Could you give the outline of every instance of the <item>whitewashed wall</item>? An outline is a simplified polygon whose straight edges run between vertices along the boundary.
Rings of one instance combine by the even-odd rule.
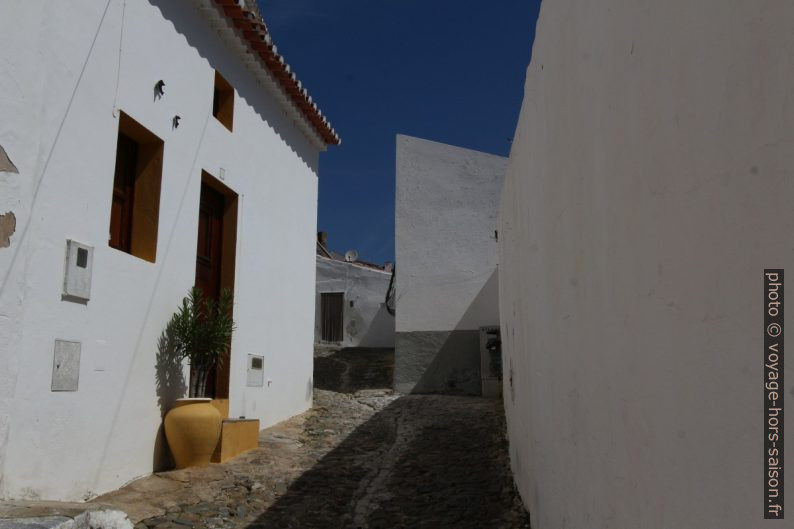
[[[194,280],[200,176],[203,169],[217,177],[224,168],[224,183],[239,194],[235,312],[238,327],[232,342],[230,414],[261,419],[263,427],[307,409],[311,405],[318,152],[188,2],[126,0],[123,37],[121,0],[53,2],[12,0],[0,3],[0,142],[18,168],[19,174],[0,173],[0,211],[14,211],[19,222],[9,248],[0,251],[0,498],[85,499],[153,471],[154,445],[161,419],[155,385],[155,355],[158,336]],[[107,242],[118,122],[114,104],[165,141],[157,257],[155,265],[108,247]],[[69,237],[94,246],[92,296],[87,305],[60,301],[65,242]],[[79,390],[70,394],[50,392],[54,339],[82,342]],[[214,66],[237,88],[233,134],[211,116]],[[247,353],[264,354],[265,388],[244,388]],[[153,101],[153,86],[160,78],[166,82],[164,98]],[[178,129],[172,129],[171,120],[177,113],[182,119]]]
[[[343,262],[318,256],[317,261],[316,283],[315,342],[321,342],[322,332],[321,293],[336,292],[343,293],[343,340],[340,345],[348,347],[394,347],[394,316],[388,313],[385,303],[386,295],[391,278],[391,272],[378,271],[351,263]]]
[[[787,527],[787,523],[763,521],[763,269],[793,267],[794,107],[791,102],[794,61],[794,4],[781,1],[601,1],[558,0],[543,3],[519,122],[502,199],[500,239],[500,296],[505,364],[505,396],[512,468],[535,528],[681,529]],[[785,404],[794,410],[792,362],[788,362]],[[785,449],[792,454],[794,436],[788,435]],[[793,472],[787,472],[786,489],[791,494]]]
[[[478,393],[480,385],[478,327],[498,324],[498,297],[496,228],[500,192],[507,164],[507,158],[399,134],[397,138],[396,203],[396,322],[395,387],[401,391],[445,391]]]

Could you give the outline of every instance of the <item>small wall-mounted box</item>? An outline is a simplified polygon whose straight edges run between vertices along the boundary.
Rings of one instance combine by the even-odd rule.
[[[247,379],[246,387],[263,387],[264,379],[263,375],[264,373],[263,367],[264,357],[262,356],[248,354]]]
[[[78,391],[80,365],[81,343],[63,340],[55,340],[51,386],[51,391]]]
[[[86,302],[90,299],[93,255],[93,247],[71,240],[67,240],[64,277],[63,290],[63,295],[65,299]]]

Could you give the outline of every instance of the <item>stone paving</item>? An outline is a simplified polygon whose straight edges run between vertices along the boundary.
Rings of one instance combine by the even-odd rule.
[[[315,389],[313,410],[261,432],[259,448],[220,465],[160,473],[137,481],[117,491],[95,499],[94,503],[124,510],[138,529],[233,528],[520,528],[529,527],[529,518],[514,489],[508,463],[501,402],[473,397],[429,395],[397,396],[390,390],[370,387],[384,384],[384,374],[394,362],[391,351],[369,350],[358,356],[349,351],[320,351],[316,357],[315,386],[331,389]]]

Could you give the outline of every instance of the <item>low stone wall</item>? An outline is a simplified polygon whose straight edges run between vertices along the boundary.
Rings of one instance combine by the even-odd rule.
[[[396,347],[399,352],[399,361],[395,366],[395,390],[402,393],[438,393],[476,395],[481,395],[480,353],[479,348],[479,331],[461,330],[457,331],[438,331],[404,332],[396,333]]]

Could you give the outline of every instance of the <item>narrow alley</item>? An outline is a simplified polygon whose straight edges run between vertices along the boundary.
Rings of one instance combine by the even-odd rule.
[[[529,528],[529,518],[513,488],[506,448],[501,401],[474,397],[435,395],[396,396],[389,388],[394,355],[391,350],[345,349],[319,351],[315,357],[314,407],[310,411],[261,432],[258,448],[224,464],[158,473],[80,506],[123,510],[138,529],[231,528]],[[45,508],[17,502],[15,516],[72,515],[65,506]]]

